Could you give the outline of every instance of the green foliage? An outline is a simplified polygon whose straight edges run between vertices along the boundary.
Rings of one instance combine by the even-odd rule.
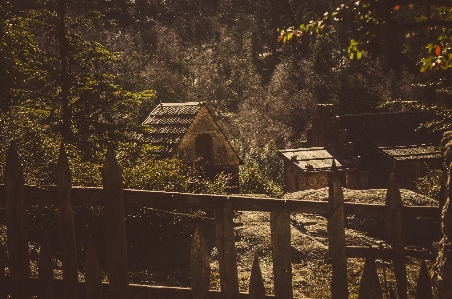
[[[245,159],[245,165],[241,166],[239,177],[241,194],[265,194],[274,197],[281,197],[283,193],[283,165],[282,161],[278,156],[278,152],[273,144],[268,144],[263,148],[253,148]]]
[[[421,177],[416,180],[416,187],[418,192],[430,198],[434,199],[439,200],[441,184],[442,172],[440,169],[432,169],[434,170],[429,170],[425,175]]]
[[[27,27],[26,19],[22,17],[11,14],[12,6],[9,1],[3,1],[0,5],[0,102],[0,109],[5,112],[10,106],[22,104],[31,100],[34,94],[34,89],[29,86],[35,86],[41,82],[43,74],[41,71],[36,70],[37,60],[41,50],[38,45],[35,37]]]
[[[203,193],[207,193],[224,194],[228,189],[227,185],[230,179],[230,177],[222,173],[218,174],[216,178],[211,181],[203,176],[200,171],[184,163],[178,159],[170,159],[158,160],[150,158],[151,159],[138,159],[136,163],[130,167],[123,168],[124,183],[126,188],[137,189],[156,190],[176,192]]]
[[[278,29],[280,35],[277,40],[286,43],[294,39],[301,41],[308,39],[313,36],[322,36],[332,28],[334,23],[345,23],[351,21],[355,23],[355,29],[352,34],[348,48],[350,59],[359,59],[367,53],[373,53],[378,51],[384,34],[385,28],[390,27],[407,31],[406,39],[410,39],[427,28],[428,35],[434,40],[425,44],[427,50],[426,57],[421,59],[421,72],[432,70],[447,69],[452,66],[452,50],[450,49],[452,32],[452,8],[439,1],[432,1],[428,3],[421,1],[413,1],[413,4],[395,5],[391,2],[368,0],[360,1],[349,1],[337,7],[335,11],[324,13],[321,17],[301,25],[296,30],[293,26],[286,29]]]

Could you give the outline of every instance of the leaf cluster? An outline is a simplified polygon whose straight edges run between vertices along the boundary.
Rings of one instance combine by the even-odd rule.
[[[452,52],[451,48],[452,18],[452,6],[443,1],[412,1],[408,4],[398,1],[364,0],[346,2],[337,7],[335,11],[327,12],[321,17],[306,24],[302,24],[296,29],[292,27],[278,30],[280,34],[277,41],[287,42],[293,39],[303,41],[305,36],[320,35],[336,23],[354,22],[356,29],[353,33],[348,48],[350,59],[359,59],[368,53],[378,52],[384,33],[384,28],[391,27],[397,30],[406,32],[406,38],[412,38],[417,33],[425,33],[434,40],[425,45],[426,51],[425,56],[420,62],[422,72],[433,70],[446,69],[451,67]]]

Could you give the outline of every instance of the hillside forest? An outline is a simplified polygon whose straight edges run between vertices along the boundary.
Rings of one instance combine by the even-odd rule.
[[[19,149],[27,183],[41,185],[52,184],[59,144],[63,141],[68,151],[75,185],[95,186],[101,183],[99,168],[108,143],[119,151],[126,187],[178,191],[225,193],[227,177],[219,177],[214,181],[203,180],[193,167],[177,160],[154,161],[150,155],[150,145],[136,145],[133,138],[144,129],[139,125],[158,102],[177,102],[200,101],[206,102],[217,121],[245,163],[241,171],[241,187],[243,192],[268,194],[276,197],[282,193],[281,165],[275,149],[300,147],[318,103],[333,103],[338,114],[383,111],[390,102],[402,100],[417,101],[423,107],[447,105],[450,98],[450,72],[421,72],[419,63],[427,51],[425,46],[431,38],[428,29],[411,34],[393,27],[380,26],[379,47],[360,59],[350,59],[350,37],[360,24],[350,21],[330,26],[322,35],[312,34],[302,42],[278,42],[279,29],[309,22],[340,5],[339,0],[298,1],[280,0],[97,0],[22,0],[18,1],[2,1],[0,5],[0,81],[0,164],[3,169],[7,148],[13,140]]]

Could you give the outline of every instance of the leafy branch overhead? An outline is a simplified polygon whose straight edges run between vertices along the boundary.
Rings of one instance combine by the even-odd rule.
[[[377,53],[380,47],[384,28],[390,27],[406,33],[406,39],[414,38],[418,34],[422,33],[429,37],[429,42],[424,45],[426,53],[420,62],[421,66],[420,71],[425,72],[432,70],[444,70],[452,67],[452,2],[437,0],[430,1],[414,0],[387,1],[377,0],[363,0],[361,1],[352,1],[341,5],[331,12],[325,12],[323,16],[306,24],[301,24],[298,28],[294,27],[283,29],[278,29],[279,33],[278,42],[302,42],[314,37],[320,37],[332,29],[335,23],[342,23],[353,22],[356,28],[353,32],[347,49],[350,59],[359,59],[365,55]]]

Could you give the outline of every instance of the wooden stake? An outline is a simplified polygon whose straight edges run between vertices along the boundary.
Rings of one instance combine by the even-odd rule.
[[[261,271],[258,256],[256,251],[254,258],[253,266],[252,267],[250,279],[249,294],[249,299],[264,299],[265,297],[265,289]]]
[[[57,191],[58,215],[60,230],[60,237],[62,256],[64,294],[64,298],[71,299],[78,299],[78,279],[77,258],[76,243],[74,219],[73,206],[71,192],[72,187],[71,182],[71,174],[66,153],[63,144],[61,144],[59,154],[57,168]]]
[[[276,210],[271,213],[270,226],[271,224],[271,234],[273,266],[274,278],[274,287],[275,297],[282,299],[293,299],[292,278],[291,251],[291,237],[290,214],[283,210]]]
[[[394,257],[393,261],[399,299],[407,299],[407,280],[405,264],[405,248],[404,225],[403,203],[401,198],[400,191],[396,185],[394,174],[391,174],[386,197],[386,219],[387,233],[392,242],[394,253]]]
[[[347,267],[345,233],[344,197],[340,180],[334,159],[329,177],[328,220],[329,257],[330,256],[332,263],[332,271],[333,273],[331,285],[332,299],[341,299],[348,298]]]
[[[11,294],[12,298],[17,299],[30,298],[28,286],[28,280],[30,272],[30,266],[28,242],[27,237],[26,214],[24,199],[24,181],[22,167],[19,161],[16,147],[13,142],[8,150],[8,154],[5,170],[6,217],[7,225],[7,237],[11,282]]]
[[[39,294],[40,294],[39,298],[48,299],[54,299],[54,276],[53,269],[52,254],[48,234],[45,229],[42,233],[42,237],[41,246],[39,254],[38,273],[39,284],[40,290]]]
[[[209,253],[199,224],[195,227],[195,231],[191,247],[190,261],[191,279],[191,285],[192,289],[193,299],[209,299],[210,273],[210,268]]]
[[[422,260],[417,285],[416,295],[416,299],[431,299],[433,298],[432,289],[432,284],[431,280],[426,264],[424,260]]]
[[[366,259],[364,268],[360,284],[358,299],[383,299],[383,293],[380,284],[376,267],[374,258],[372,256],[368,256]]]
[[[87,244],[86,251],[85,279],[87,299],[95,299],[103,297],[102,284],[102,276],[101,269],[99,265],[95,249],[93,244],[92,237],[90,236]]]
[[[216,241],[217,243],[220,279],[221,292],[225,294],[225,299],[239,299],[239,293],[237,263],[235,244],[235,239],[233,221],[233,212],[230,200],[225,200],[224,202],[215,204]]]
[[[108,267],[109,285],[109,299],[129,299],[129,285],[126,235],[125,222],[122,181],[122,176],[120,168],[115,157],[114,151],[109,147],[107,151],[106,158],[102,171],[103,179],[104,200],[105,228]]]
[[[5,299],[7,298],[6,289],[6,278],[5,280],[6,275],[5,271],[6,257],[6,249],[4,245],[2,244],[0,244],[0,299]]]
[[[389,299],[397,299],[397,297],[395,293],[394,288],[392,285],[390,288]]]

